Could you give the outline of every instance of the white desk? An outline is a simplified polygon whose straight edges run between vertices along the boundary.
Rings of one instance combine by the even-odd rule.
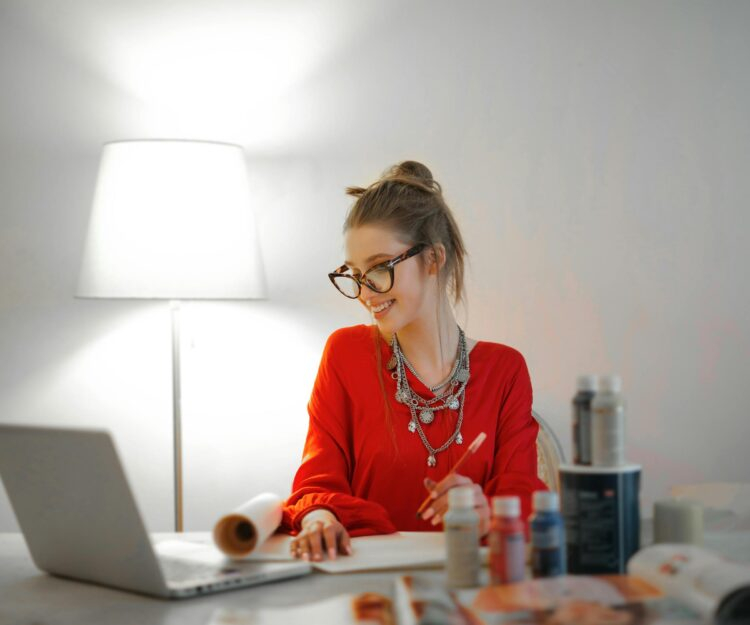
[[[58,578],[39,571],[33,564],[21,534],[0,533],[0,625],[207,625],[215,608],[251,609],[255,607],[282,607],[328,598],[339,594],[370,591],[392,596],[394,578],[405,571],[332,575],[317,572],[302,578],[183,600],[164,600]],[[741,561],[750,562],[750,531],[732,534],[706,534],[706,546]],[[442,576],[442,572],[421,570],[420,575]]]
[[[316,572],[308,576],[291,580],[182,600],[164,600],[54,577],[40,571],[33,564],[21,534],[0,533],[0,625],[206,625],[217,608],[251,609],[255,607],[281,607],[319,600],[344,593],[370,591],[392,596],[393,580],[402,572],[363,573],[332,575]],[[441,571],[423,571],[423,574],[441,576]]]

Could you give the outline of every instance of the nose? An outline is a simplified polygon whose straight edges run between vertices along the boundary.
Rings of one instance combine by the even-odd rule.
[[[360,283],[360,291],[359,298],[363,305],[370,309],[371,306],[371,301],[373,297],[377,295],[377,293],[369,288],[366,284]]]
[[[371,306],[372,293],[363,286],[360,291],[359,299],[363,305],[369,309]]]

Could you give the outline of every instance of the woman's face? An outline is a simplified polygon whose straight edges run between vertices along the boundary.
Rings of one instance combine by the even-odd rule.
[[[398,331],[418,319],[427,312],[435,310],[435,285],[434,274],[422,257],[431,252],[427,250],[393,266],[394,276],[392,289],[385,293],[377,293],[362,284],[359,300],[372,314],[382,333],[389,334]],[[354,275],[361,277],[365,272],[375,266],[392,259],[406,252],[411,246],[410,242],[405,242],[391,230],[383,226],[365,225],[349,229],[345,236],[346,264]]]

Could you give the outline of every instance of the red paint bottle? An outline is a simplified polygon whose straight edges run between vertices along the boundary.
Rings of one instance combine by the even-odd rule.
[[[526,555],[524,525],[520,518],[520,500],[518,497],[492,497],[492,517],[488,539],[490,550],[490,578],[493,585],[522,581],[525,577],[526,567]]]

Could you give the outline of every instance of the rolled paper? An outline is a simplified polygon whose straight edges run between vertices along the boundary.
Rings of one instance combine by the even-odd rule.
[[[258,546],[262,544],[277,528],[281,522],[283,502],[278,496],[270,493],[263,493],[253,498],[229,514],[221,518],[215,525],[213,531],[214,541],[218,549],[231,558],[240,559],[247,556]]]

